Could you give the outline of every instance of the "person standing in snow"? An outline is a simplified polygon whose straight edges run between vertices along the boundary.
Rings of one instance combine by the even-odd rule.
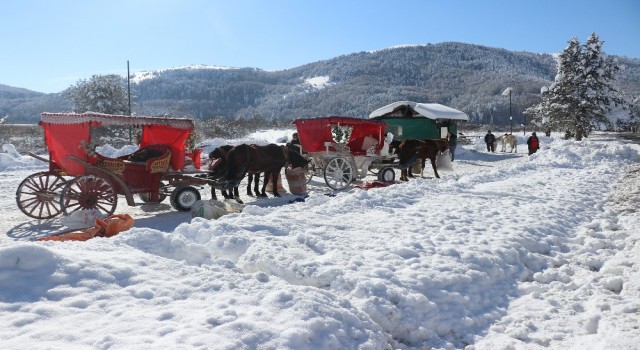
[[[495,144],[496,140],[495,135],[492,134],[490,129],[488,132],[485,136],[484,140],[486,144],[488,153],[489,152],[491,152],[495,153]]]
[[[539,140],[536,135],[536,132],[533,132],[531,136],[527,139],[528,150],[528,154],[530,155],[536,152],[539,148]]]
[[[287,148],[292,151],[294,151],[298,153],[302,153],[302,151],[301,146],[299,138],[298,133],[293,133],[292,136],[292,140],[286,144]]]
[[[457,135],[456,135],[452,132],[449,129],[447,137],[449,146],[449,149],[451,157],[451,161],[454,161],[454,155],[457,144]]]

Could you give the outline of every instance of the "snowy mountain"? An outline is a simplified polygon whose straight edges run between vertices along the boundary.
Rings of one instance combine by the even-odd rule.
[[[255,68],[236,68],[212,66],[188,66],[134,74],[132,89],[134,100],[133,112],[140,114],[163,114],[182,115],[202,119],[220,116],[227,118],[245,118],[259,116],[269,119],[289,119],[327,115],[363,116],[384,105],[399,100],[413,100],[445,104],[468,113],[471,123],[483,123],[508,124],[509,100],[499,94],[508,86],[513,88],[512,108],[514,121],[523,121],[522,110],[538,102],[541,87],[550,84],[556,72],[552,55],[513,51],[476,45],[451,42],[447,43],[396,47],[369,52],[359,52],[280,71],[270,72]],[[32,99],[5,98],[0,95],[0,115],[8,115],[11,122],[22,121],[36,122],[42,109],[32,103]],[[618,77],[619,89],[629,97],[640,95],[640,59],[619,57],[619,64],[623,67]],[[58,108],[66,108],[60,101]],[[61,96],[51,96],[59,101]]]

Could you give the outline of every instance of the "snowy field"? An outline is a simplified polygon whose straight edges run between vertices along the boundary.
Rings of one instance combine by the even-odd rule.
[[[304,202],[289,194],[281,198],[255,199],[240,193],[247,205],[242,212],[208,220],[172,210],[168,203],[130,207],[122,199],[115,213],[128,213],[136,220],[132,229],[112,238],[98,238],[85,242],[33,242],[38,238],[68,229],[60,219],[37,221],[24,216],[15,205],[15,191],[22,178],[47,168],[33,158],[0,152],[0,349],[548,349],[640,349],[640,219],[637,210],[640,199],[639,147],[600,134],[581,143],[540,136],[542,149],[531,157],[526,154],[525,137],[519,134],[518,153],[488,153],[479,137],[467,145],[459,145],[453,171],[441,171],[442,179],[435,179],[429,165],[425,170],[426,178],[369,190],[355,188],[333,195],[321,178],[312,179]],[[268,131],[231,143],[281,141],[290,131]],[[228,141],[209,140],[206,152]],[[115,153],[131,150],[102,150]]]

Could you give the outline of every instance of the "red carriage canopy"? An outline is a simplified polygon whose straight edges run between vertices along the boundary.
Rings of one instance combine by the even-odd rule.
[[[40,124],[44,129],[45,142],[49,150],[51,160],[69,175],[83,175],[85,166],[68,158],[67,155],[73,155],[83,160],[87,160],[87,149],[91,140],[91,128],[95,127],[115,125],[122,126],[141,126],[143,131],[140,148],[151,144],[161,144],[168,145],[172,152],[171,166],[175,169],[182,169],[184,165],[185,147],[185,142],[194,128],[193,120],[185,118],[115,115],[87,112],[82,114],[74,113],[42,113]]]
[[[83,145],[89,145],[90,141],[90,123],[70,124],[71,125],[59,124],[45,124],[41,122],[44,132],[45,142],[49,151],[51,161],[69,175],[75,176],[84,174],[84,166],[67,157],[67,155],[73,155],[83,160],[87,160],[87,148]],[[53,167],[52,163],[49,168]]]
[[[190,134],[190,130],[179,129],[166,125],[143,125],[142,140],[141,138],[140,148],[150,145],[161,144],[167,145],[170,147],[172,155],[170,163],[172,168],[178,170],[184,168],[185,150],[185,142]]]
[[[332,130],[332,126],[343,126],[352,127],[351,133],[347,144],[351,144],[357,140],[363,140],[368,136],[375,138],[378,142],[378,150],[382,145],[382,141],[384,137],[385,123],[381,121],[362,119],[350,117],[344,117],[333,116],[327,117],[308,119],[298,119],[292,122],[296,125],[302,149],[307,152],[320,152],[325,150],[324,142],[333,142]]]

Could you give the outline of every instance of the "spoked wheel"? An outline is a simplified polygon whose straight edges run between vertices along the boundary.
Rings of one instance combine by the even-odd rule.
[[[16,201],[19,208],[25,215],[37,219],[48,219],[56,216],[61,213],[60,197],[63,189],[67,181],[59,175],[46,172],[41,172],[30,175],[21,182],[16,191]]]
[[[66,216],[80,210],[95,210],[99,211],[101,216],[105,217],[114,213],[117,205],[117,193],[110,181],[102,177],[93,175],[86,175],[70,180],[62,192],[61,199],[62,210]]]
[[[189,211],[195,202],[201,199],[199,191],[195,188],[191,186],[185,186],[174,189],[171,194],[170,201],[173,208],[180,211]]]
[[[309,183],[312,179],[315,174],[316,174],[316,170],[317,168],[315,163],[313,159],[311,159],[307,166],[305,168],[305,175],[306,183]]]
[[[339,156],[328,161],[324,168],[324,179],[328,186],[334,190],[341,190],[346,188],[350,185],[354,178],[354,169],[350,162],[345,158]]]
[[[384,167],[379,171],[377,175],[379,180],[387,182],[396,180],[395,179],[395,172],[393,168],[389,167]]]

